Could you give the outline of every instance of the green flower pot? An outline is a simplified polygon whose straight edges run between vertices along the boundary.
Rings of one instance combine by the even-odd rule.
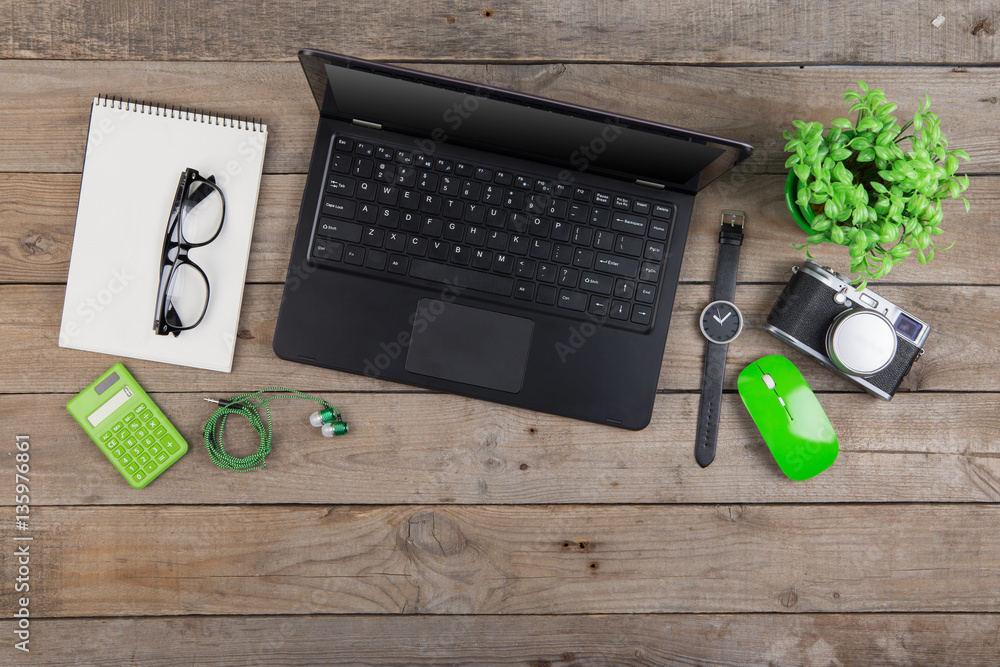
[[[790,171],[787,178],[785,188],[785,198],[788,209],[793,219],[807,234],[811,235],[815,233],[811,227],[811,223],[815,216],[811,208],[802,208],[796,203],[799,181],[794,172]]]

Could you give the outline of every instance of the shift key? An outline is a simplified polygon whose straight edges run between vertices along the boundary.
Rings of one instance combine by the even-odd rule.
[[[358,243],[361,239],[363,231],[363,226],[357,223],[335,220],[327,218],[321,218],[317,228],[317,236]]]
[[[322,213],[328,215],[340,218],[353,219],[356,211],[356,202],[353,200],[329,196],[324,198]]]

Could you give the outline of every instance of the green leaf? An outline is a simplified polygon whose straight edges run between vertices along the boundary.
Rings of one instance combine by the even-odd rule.
[[[874,160],[876,155],[873,149],[869,147],[862,150],[857,154],[857,158],[859,162],[870,162]]]
[[[810,170],[808,166],[803,164],[798,164],[793,167],[793,171],[800,182],[804,184],[807,183],[810,175]]]
[[[842,161],[848,159],[852,154],[850,150],[846,148],[840,148],[834,150],[830,152],[830,157],[835,160]]]
[[[852,123],[849,119],[845,118],[838,118],[831,121],[831,126],[843,130],[847,130],[852,129]],[[845,94],[845,101],[847,98]]]
[[[892,156],[892,152],[886,147],[882,145],[874,145],[874,151],[877,157],[883,160],[889,160]]]

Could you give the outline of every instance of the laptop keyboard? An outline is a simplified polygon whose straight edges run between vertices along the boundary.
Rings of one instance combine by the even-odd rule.
[[[599,318],[609,325],[647,331],[652,321],[675,207],[668,204],[643,200],[579,182],[567,186],[538,174],[517,173],[493,166],[419,154],[411,147],[339,135],[333,141],[326,184],[310,252],[311,259],[318,264],[408,281],[408,277],[474,290],[562,315]]]

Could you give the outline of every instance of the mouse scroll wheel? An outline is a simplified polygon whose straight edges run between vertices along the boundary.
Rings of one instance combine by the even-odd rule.
[[[762,379],[765,385],[769,390],[773,390],[775,387],[775,383],[772,377],[768,374],[763,374]]]

